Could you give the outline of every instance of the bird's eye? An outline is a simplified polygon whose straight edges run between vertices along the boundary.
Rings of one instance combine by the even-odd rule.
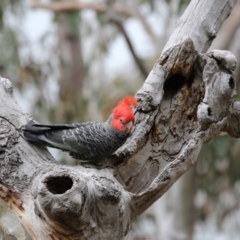
[[[123,119],[121,118],[120,117],[120,122],[123,123]]]

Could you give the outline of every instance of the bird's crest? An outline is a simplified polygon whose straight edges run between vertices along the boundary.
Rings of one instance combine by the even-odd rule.
[[[137,99],[135,97],[131,96],[127,96],[123,98],[122,101],[119,102],[119,104],[124,103],[130,106],[136,107],[137,105]]]
[[[137,99],[135,97],[131,96],[127,96],[123,98],[113,110],[113,118],[118,119],[116,118],[124,117],[127,122],[130,121],[134,121],[134,114],[132,108],[137,106]]]

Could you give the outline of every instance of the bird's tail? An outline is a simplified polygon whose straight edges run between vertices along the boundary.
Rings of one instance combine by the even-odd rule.
[[[50,147],[58,148],[64,150],[68,150],[64,144],[62,138],[63,134],[63,130],[74,128],[74,126],[72,125],[42,125],[38,124],[34,121],[31,121],[26,124],[22,130],[23,132],[24,138],[29,141],[34,142],[40,143]]]
[[[22,129],[24,136],[25,139],[29,141],[40,142],[42,141],[39,139],[39,135],[40,136],[47,132],[50,129],[47,127],[39,127],[41,126],[34,121],[32,120],[28,122]]]

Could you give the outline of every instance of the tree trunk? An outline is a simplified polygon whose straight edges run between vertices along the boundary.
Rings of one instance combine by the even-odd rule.
[[[58,121],[63,119],[68,122],[73,121],[74,117],[76,117],[76,112],[82,112],[84,107],[80,104],[81,102],[82,94],[82,90],[84,83],[85,76],[85,72],[83,60],[83,55],[81,43],[81,36],[80,32],[81,24],[80,15],[78,11],[72,11],[70,12],[56,13],[55,17],[57,26],[58,45],[59,73],[60,73],[59,80],[60,91],[59,92],[59,107],[53,115],[52,118]]]
[[[230,13],[236,0],[209,1],[205,0],[200,1],[192,0],[184,14],[179,20],[174,31],[165,47],[162,55],[155,65],[142,87],[136,94],[139,104],[136,110],[136,123],[131,135],[123,146],[115,152],[109,161],[107,166],[101,168],[78,166],[73,167],[61,165],[54,160],[44,147],[26,142],[22,136],[21,127],[32,118],[22,112],[13,97],[11,82],[1,77],[0,82],[0,197],[13,208],[26,228],[34,239],[89,239],[124,239],[133,220],[164,194],[180,176],[190,168],[195,162],[202,146],[217,135],[221,131],[225,131],[232,136],[240,137],[240,103],[234,100],[235,92],[235,82],[232,73],[236,66],[236,59],[230,52],[217,50],[204,54],[200,54],[207,50],[221,25]]]
[[[169,240],[189,240],[193,239],[193,231],[195,220],[196,215],[196,210],[194,207],[194,198],[196,190],[195,177],[196,177],[194,168],[191,168],[188,172],[181,177],[166,194],[166,199],[165,203],[167,203],[169,207],[167,213],[166,211],[165,216],[169,214],[171,215],[171,219],[169,222],[168,220],[169,226],[165,226],[164,231],[164,235],[162,239]],[[171,229],[171,225],[175,231],[166,231]]]

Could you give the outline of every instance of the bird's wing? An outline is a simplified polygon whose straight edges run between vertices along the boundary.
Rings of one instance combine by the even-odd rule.
[[[62,138],[65,145],[70,149],[71,155],[75,157],[75,158],[84,159],[92,159],[97,157],[100,158],[106,154],[109,150],[109,145],[106,143],[110,141],[108,133],[104,125],[105,124],[93,122],[88,122],[90,123],[84,123],[80,125],[73,129],[65,130]]]
[[[127,137],[126,133],[122,133],[111,128],[108,122],[103,123],[93,122],[85,122],[87,123],[72,124],[52,125],[48,125],[30,124],[32,123],[27,124],[23,130],[24,136],[27,140],[36,142],[41,143],[47,146],[60,149],[64,151],[68,151],[73,158],[95,162],[106,158],[110,155],[121,146]]]
[[[32,123],[27,124],[23,130],[24,132],[24,136],[27,140],[41,143],[47,146],[60,149],[64,151],[69,151],[75,158],[82,159],[91,159],[97,156],[99,158],[104,155],[109,151],[109,146],[108,148],[107,142],[109,143],[110,139],[104,123],[92,122],[87,122],[85,123],[72,124],[50,125],[43,125]]]

